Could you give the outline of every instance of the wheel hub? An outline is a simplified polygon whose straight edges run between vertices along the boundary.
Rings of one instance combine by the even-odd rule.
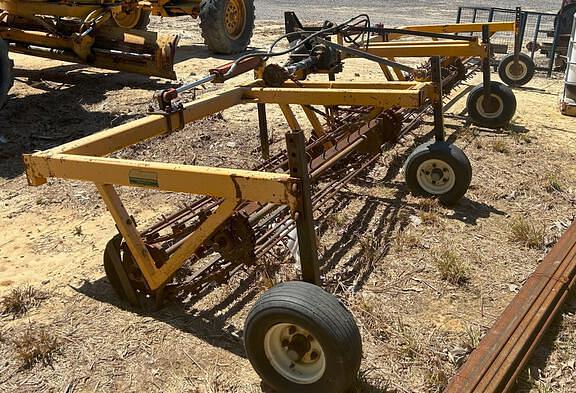
[[[455,173],[451,166],[447,163],[438,159],[430,159],[423,162],[418,168],[417,175],[419,185],[428,193],[434,195],[441,195],[450,191],[455,186]]]
[[[226,8],[224,21],[226,30],[229,36],[233,39],[238,39],[243,33],[245,28],[246,18],[246,11],[245,6],[243,0],[229,0]]]
[[[326,362],[323,350],[318,341],[305,329],[297,325],[281,323],[270,328],[266,334],[264,340],[264,348],[266,356],[275,370],[285,378],[294,382],[302,384],[310,384],[315,382],[321,378],[325,370]]]
[[[513,61],[506,66],[506,72],[509,78],[514,80],[518,80],[522,79],[527,75],[528,71],[526,64],[521,61],[515,62]]]
[[[141,17],[142,11],[140,7],[134,6],[123,6],[121,10],[117,12],[113,11],[113,18],[116,23],[119,27],[130,29],[135,27],[138,23]]]
[[[504,110],[504,104],[502,100],[499,96],[495,94],[491,94],[490,99],[486,100],[484,94],[478,99],[476,107],[477,110],[480,115],[485,118],[490,119],[498,118],[502,114]]]

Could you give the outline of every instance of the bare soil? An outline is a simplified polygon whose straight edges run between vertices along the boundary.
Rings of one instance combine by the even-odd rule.
[[[432,134],[430,120],[387,153],[374,168],[341,192],[339,208],[320,222],[320,252],[327,289],[340,297],[350,307],[362,331],[364,350],[362,369],[353,392],[439,392],[512,298],[549,249],[574,218],[576,198],[576,120],[561,115],[556,107],[562,81],[538,75],[528,87],[515,89],[519,109],[511,127],[496,132],[471,126],[464,116],[465,99],[459,99],[446,115],[448,137],[466,152],[475,172],[470,190],[459,204],[450,209],[408,194],[401,169],[406,156]],[[116,233],[113,222],[92,184],[53,179],[40,188],[27,186],[20,154],[46,149],[145,115],[154,90],[172,85],[167,81],[14,55],[16,80],[8,105],[0,114],[0,201],[0,297],[29,284],[48,294],[23,316],[3,315],[0,320],[0,391],[69,391],[248,392],[267,391],[245,357],[241,339],[244,316],[270,282],[256,270],[243,273],[205,298],[186,304],[172,304],[157,312],[132,310],[115,296],[102,268],[102,252],[107,241]],[[247,168],[258,162],[256,108],[235,108],[180,131],[119,152],[119,156],[137,159]],[[576,301],[573,295],[520,382],[520,390],[571,392],[576,375]],[[184,34],[176,71],[182,80],[194,80],[228,59],[212,57],[203,46],[195,22],[178,18],[153,21],[153,28]],[[141,228],[182,205],[190,196],[121,188],[121,196]],[[343,79],[373,80],[380,74],[376,68],[356,60],[347,64]],[[520,219],[532,226],[542,241],[535,249],[514,238],[512,228]],[[280,23],[259,22],[253,45],[263,46],[284,29]],[[280,149],[286,127],[278,111],[270,113],[270,127],[274,134],[274,149]],[[446,280],[439,268],[457,262],[464,280]],[[17,350],[24,341],[34,345],[37,362],[25,362]],[[268,260],[291,264],[283,255]],[[476,79],[468,82],[463,89],[480,82]],[[285,279],[280,272],[272,280]]]

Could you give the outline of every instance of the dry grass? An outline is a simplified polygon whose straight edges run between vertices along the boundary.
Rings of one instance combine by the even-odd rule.
[[[516,143],[521,143],[528,144],[532,142],[532,138],[526,133],[528,132],[516,132],[512,131],[511,135]]]
[[[329,226],[334,228],[338,228],[346,224],[347,223],[345,215],[341,212],[335,212],[333,213],[332,213],[326,217],[326,220]]]
[[[420,239],[417,235],[413,234],[411,230],[407,229],[406,230],[402,230],[397,233],[394,239],[395,244],[396,248],[400,251],[404,251],[414,249],[420,247]]]
[[[12,315],[14,319],[27,313],[32,308],[37,306],[49,296],[46,293],[31,286],[26,286],[12,289],[2,300],[1,305],[2,314],[7,314]]]
[[[435,257],[435,262],[442,279],[447,281],[452,284],[458,285],[462,285],[469,281],[469,269],[466,263],[454,252],[450,250],[445,250]]]
[[[372,264],[377,262],[381,258],[382,252],[382,243],[380,238],[375,234],[371,233],[367,233],[357,237],[361,251],[362,259],[367,263]]]
[[[503,138],[496,138],[492,143],[492,150],[499,153],[506,154],[510,152],[509,145],[508,147],[508,142]]]
[[[564,192],[564,188],[562,184],[555,174],[551,174],[547,176],[547,178],[546,191],[550,193],[560,192]]]
[[[511,240],[520,243],[529,248],[538,249],[542,248],[545,244],[545,228],[521,217],[514,220],[510,225],[511,233]]]
[[[418,216],[422,221],[423,224],[433,225],[440,221],[440,212],[441,206],[438,200],[433,198],[426,199],[422,199],[420,203],[420,211],[418,212]]]
[[[437,391],[439,392],[444,390],[448,384],[449,378],[445,371],[439,365],[438,361],[435,361],[430,364],[430,368],[426,374],[426,379],[425,384],[433,391]]]
[[[471,325],[467,325],[465,328],[465,332],[466,334],[464,346],[470,349],[472,349],[476,348],[479,344],[483,336],[481,329],[476,326]]]
[[[58,339],[48,331],[46,327],[34,325],[31,324],[23,333],[15,337],[12,342],[16,356],[21,363],[23,368],[29,368],[38,363],[46,365],[50,365],[54,359],[54,355],[59,351],[60,345]]]

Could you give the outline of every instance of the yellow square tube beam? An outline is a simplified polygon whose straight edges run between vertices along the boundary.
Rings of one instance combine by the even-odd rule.
[[[462,57],[486,57],[486,48],[476,42],[460,41],[439,41],[417,42],[408,42],[389,42],[375,43],[369,46],[368,52],[374,55],[382,57],[426,57],[439,56]]]
[[[423,104],[428,96],[428,90],[425,84],[421,84],[421,88],[407,89],[360,89],[340,88],[336,89],[320,88],[287,88],[254,87],[246,90],[243,97],[248,100],[253,100],[258,103],[265,103],[287,105],[291,104],[298,105],[323,105],[327,106],[336,105],[367,106],[386,108],[397,106],[409,108],[419,107]]]
[[[149,115],[145,117],[83,138],[43,152],[49,154],[58,154],[62,153],[69,154],[97,156],[103,156],[170,131],[168,123],[170,122],[173,127],[182,126],[180,116],[177,112],[168,116],[162,115]],[[200,99],[184,106],[183,117],[185,124],[198,120],[241,103],[243,88],[235,88],[212,96]]]
[[[451,24],[429,25],[416,25],[401,27],[399,29],[421,32],[442,33],[457,33],[478,32],[482,32],[483,25],[488,25],[490,33],[493,33],[507,31],[515,31],[515,22],[489,22],[487,23],[467,23]]]
[[[292,204],[293,200],[289,191],[293,181],[288,174],[283,174],[233,169],[149,162],[98,157],[89,157],[64,154],[51,155],[43,153],[24,156],[29,184],[38,185],[37,181],[52,177],[93,182],[99,184],[109,184],[154,189],[166,191],[186,193],[238,200],[258,201],[279,204]]]
[[[389,82],[301,82],[300,85],[304,88],[342,89],[347,89],[351,90],[366,89],[393,90],[418,90],[424,87],[424,84],[420,82],[408,81],[393,81]],[[284,84],[287,87],[298,87],[294,82],[288,82]]]

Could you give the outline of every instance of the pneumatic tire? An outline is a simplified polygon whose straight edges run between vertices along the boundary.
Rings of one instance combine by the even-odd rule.
[[[255,19],[255,13],[254,0],[203,0],[201,3],[200,14],[200,26],[204,40],[206,44],[212,52],[220,54],[235,54],[245,51],[249,44],[253,34]]]
[[[9,58],[8,45],[4,40],[0,38],[0,109],[6,104],[8,96],[9,91],[13,85],[13,77],[12,73],[13,63],[11,59]]]
[[[480,126],[493,129],[501,128],[507,126],[515,115],[517,103],[514,93],[508,86],[498,82],[492,81],[490,85],[491,87],[491,99],[489,105],[484,104],[484,88],[483,84],[476,86],[470,93],[467,100],[467,109],[473,123]]]
[[[501,80],[509,86],[523,86],[532,80],[535,72],[535,64],[531,57],[523,53],[520,53],[518,63],[515,65],[514,56],[513,54],[505,56],[498,65],[498,72]]]
[[[405,165],[405,177],[407,185],[412,194],[419,196],[437,197],[443,205],[454,205],[464,196],[470,185],[472,177],[472,168],[470,162],[464,152],[455,145],[444,142],[430,142],[419,146],[409,156]]]
[[[295,281],[282,283],[265,292],[252,308],[246,320],[244,330],[244,341],[247,355],[252,365],[263,381],[279,393],[312,393],[321,392],[342,393],[347,391],[354,382],[361,363],[362,351],[362,344],[359,330],[351,313],[334,297],[315,285],[304,282]]]

